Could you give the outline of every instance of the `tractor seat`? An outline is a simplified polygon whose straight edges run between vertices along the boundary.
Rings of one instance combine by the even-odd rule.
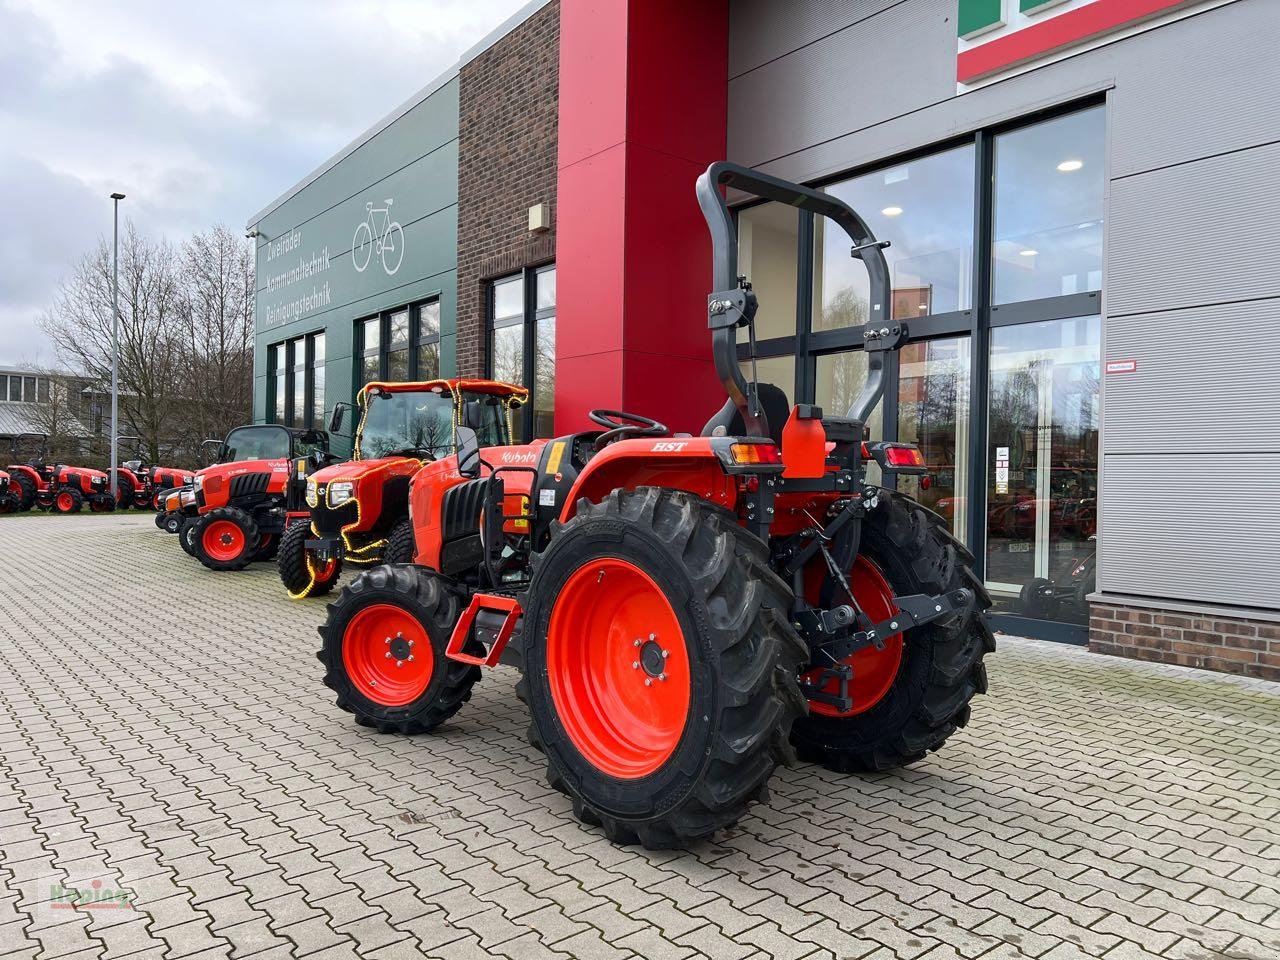
[[[790,416],[791,405],[784,391],[771,383],[761,382],[756,384],[757,395],[769,426],[770,437],[780,448],[782,443],[782,431]],[[702,436],[712,436],[717,427],[723,425],[727,436],[739,436],[745,433],[744,421],[736,406],[731,401],[727,401],[725,406],[707,423],[702,432]]]

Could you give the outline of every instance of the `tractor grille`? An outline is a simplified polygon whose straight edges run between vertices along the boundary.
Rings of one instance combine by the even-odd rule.
[[[443,516],[442,522],[443,539],[447,541],[464,536],[477,534],[479,530],[479,520],[483,505],[488,480],[477,479],[452,487],[444,493],[442,506]]]
[[[358,515],[357,504],[355,500],[350,501],[337,508],[330,508],[327,504],[327,499],[322,498],[320,503],[312,511],[312,520],[315,531],[322,536],[337,536],[343,528],[356,522]]]
[[[268,488],[270,477],[268,473],[259,472],[239,475],[232,479],[230,485],[230,499],[235,500],[246,497],[260,496],[266,493]]]

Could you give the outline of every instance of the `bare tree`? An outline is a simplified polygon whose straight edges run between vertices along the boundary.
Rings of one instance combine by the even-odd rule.
[[[181,250],[181,289],[180,308],[185,356],[183,391],[191,400],[184,404],[183,442],[188,449],[194,449],[204,437],[223,437],[234,427],[250,420],[253,365],[255,262],[252,246],[222,224],[187,239]]]
[[[180,313],[178,254],[168,241],[147,239],[137,231],[131,221],[126,221],[120,248],[120,282],[119,363],[121,432],[128,432],[123,424],[130,424],[142,438],[153,462],[158,462],[178,405],[183,398],[182,374],[186,356]],[[41,325],[63,361],[106,383],[110,382],[112,350],[112,267],[110,246],[104,239],[81,260],[70,277],[63,281],[52,307],[41,317]]]

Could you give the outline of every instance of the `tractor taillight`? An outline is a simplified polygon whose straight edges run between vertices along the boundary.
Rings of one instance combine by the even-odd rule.
[[[781,460],[777,446],[771,443],[735,443],[730,446],[730,454],[734,464],[780,464]]]
[[[885,449],[885,455],[888,465],[892,467],[924,467],[924,460],[921,451],[917,448],[909,446],[890,446]]]

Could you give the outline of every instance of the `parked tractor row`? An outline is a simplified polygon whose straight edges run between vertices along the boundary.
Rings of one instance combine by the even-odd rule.
[[[78,513],[87,505],[92,512],[106,512],[133,507],[140,509],[156,509],[165,491],[193,480],[192,471],[151,465],[143,456],[140,437],[118,438],[121,444],[134,447],[135,457],[116,468],[117,492],[113,498],[109,473],[95,469],[47,461],[47,435],[28,433],[11,438],[9,463],[0,473],[0,513],[13,513],[37,508],[60,513]]]
[[[424,734],[456,716],[487,669],[506,663],[521,670],[516,692],[530,711],[529,741],[545,755],[547,782],[570,797],[575,814],[616,842],[684,847],[738,821],[753,802],[764,801],[775,766],[802,758],[840,772],[881,771],[918,761],[968,722],[972,697],[986,692],[985,657],[995,646],[982,614],[991,602],[944,518],[896,491],[867,482],[872,460],[886,476],[926,473],[916,446],[868,439],[865,425],[882,396],[886,361],[909,340],[906,323],[889,319],[889,275],[882,247],[859,216],[838,198],[724,162],[698,179],[697,198],[711,231],[715,288],[706,302],[713,356],[727,399],[696,437],[634,412],[591,410],[593,428],[523,444],[513,441],[512,409],[526,398],[523,388],[483,380],[368,384],[359,392],[353,459],[336,464],[321,435],[245,426],[228,436],[219,460],[169,500],[158,521],[182,532],[206,567],[235,570],[272,548],[288,594],[298,599],[331,592],[344,563],[368,565],[325,607],[318,657],[338,706],[380,733]],[[724,187],[824,216],[844,231],[868,274],[867,381],[843,417],[788,400],[782,388],[754,380],[754,357],[739,363],[740,330],[752,345],[758,301],[749,281],[737,275],[735,224],[721,192]],[[338,406],[329,427],[339,432],[347,408]]]

